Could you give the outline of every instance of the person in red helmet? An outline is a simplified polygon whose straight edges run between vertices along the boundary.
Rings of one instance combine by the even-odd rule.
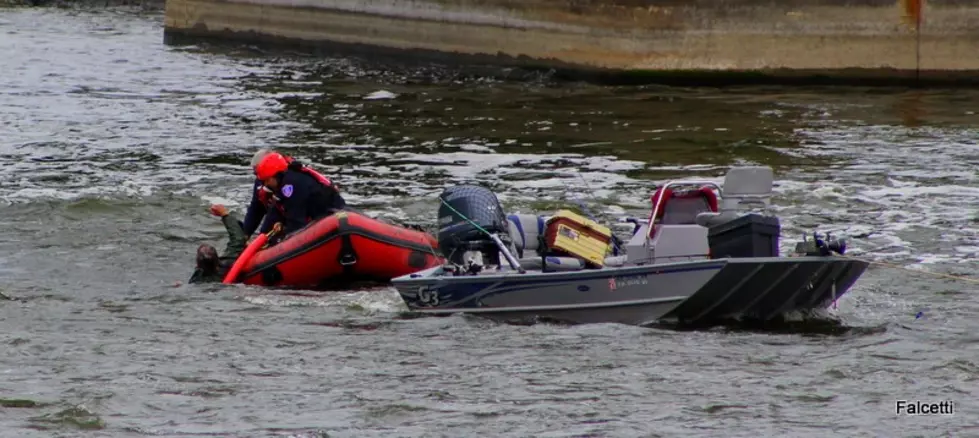
[[[285,236],[302,228],[310,221],[334,214],[346,207],[345,201],[332,184],[325,184],[323,180],[306,171],[301,164],[278,153],[273,152],[265,155],[255,168],[256,176],[270,192],[272,203],[283,223],[281,236]]]
[[[251,165],[256,174],[256,179],[253,186],[252,196],[244,220],[241,224],[246,236],[251,237],[257,229],[260,233],[267,233],[277,222],[281,222],[283,218],[280,214],[280,209],[276,208],[277,200],[270,189],[264,185],[263,179],[257,178],[257,170],[259,165],[265,157],[276,153],[267,149],[262,149],[255,154],[251,161]],[[314,178],[322,185],[332,190],[339,199],[339,204],[346,206],[336,187],[328,178],[288,156],[277,154],[283,157],[288,164],[290,169],[302,172]]]

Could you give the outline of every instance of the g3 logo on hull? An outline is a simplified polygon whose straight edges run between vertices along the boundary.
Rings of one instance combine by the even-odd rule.
[[[437,288],[433,288],[429,286],[425,285],[424,286],[420,286],[417,292],[417,297],[419,305],[425,307],[434,307],[438,306],[440,302]]]

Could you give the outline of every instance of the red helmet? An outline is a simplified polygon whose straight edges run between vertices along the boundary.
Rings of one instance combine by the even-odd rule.
[[[279,173],[287,170],[289,164],[287,159],[281,154],[273,152],[268,154],[264,157],[262,159],[255,168],[256,177],[260,180],[264,181],[273,177]]]

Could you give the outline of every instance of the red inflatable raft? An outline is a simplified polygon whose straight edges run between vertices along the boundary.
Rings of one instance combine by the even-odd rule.
[[[275,246],[258,251],[248,260],[240,260],[244,264],[236,278],[230,281],[254,285],[315,289],[349,281],[361,281],[366,280],[386,282],[395,277],[409,274],[441,264],[445,260],[437,255],[437,240],[429,234],[382,222],[354,212],[341,212],[312,223],[287,238]]]

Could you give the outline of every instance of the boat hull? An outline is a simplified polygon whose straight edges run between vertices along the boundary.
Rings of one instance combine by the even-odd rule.
[[[825,307],[848,290],[868,265],[863,261],[833,257],[800,257],[796,258],[764,258],[722,259],[556,273],[535,273],[519,274],[512,272],[471,276],[438,276],[439,267],[391,280],[411,311],[432,314],[469,313],[505,320],[537,318],[573,323],[619,323],[633,325],[646,325],[663,322],[676,322],[693,325],[744,317],[769,320],[788,312]]]
[[[382,222],[355,212],[341,212],[310,224],[276,245],[258,252],[245,266],[240,277],[245,284],[294,288],[320,289],[356,281],[368,281],[387,282],[396,277],[405,275],[438,265],[445,261],[436,253],[437,243],[430,234]]]
[[[493,318],[520,319],[535,317],[575,323],[614,322],[635,325],[644,325],[652,323],[687,299],[691,293],[706,285],[724,265],[724,261],[705,261],[670,265],[612,268],[571,272],[482,275],[450,277],[431,277],[439,268],[419,272],[416,279],[406,276],[392,280],[409,309],[423,313],[474,313]]]
[[[839,257],[779,257],[751,259],[730,259],[724,268],[712,279],[689,298],[665,315],[662,319],[692,325],[732,319],[770,321],[788,313],[826,308],[849,290],[870,264],[865,261]]]

